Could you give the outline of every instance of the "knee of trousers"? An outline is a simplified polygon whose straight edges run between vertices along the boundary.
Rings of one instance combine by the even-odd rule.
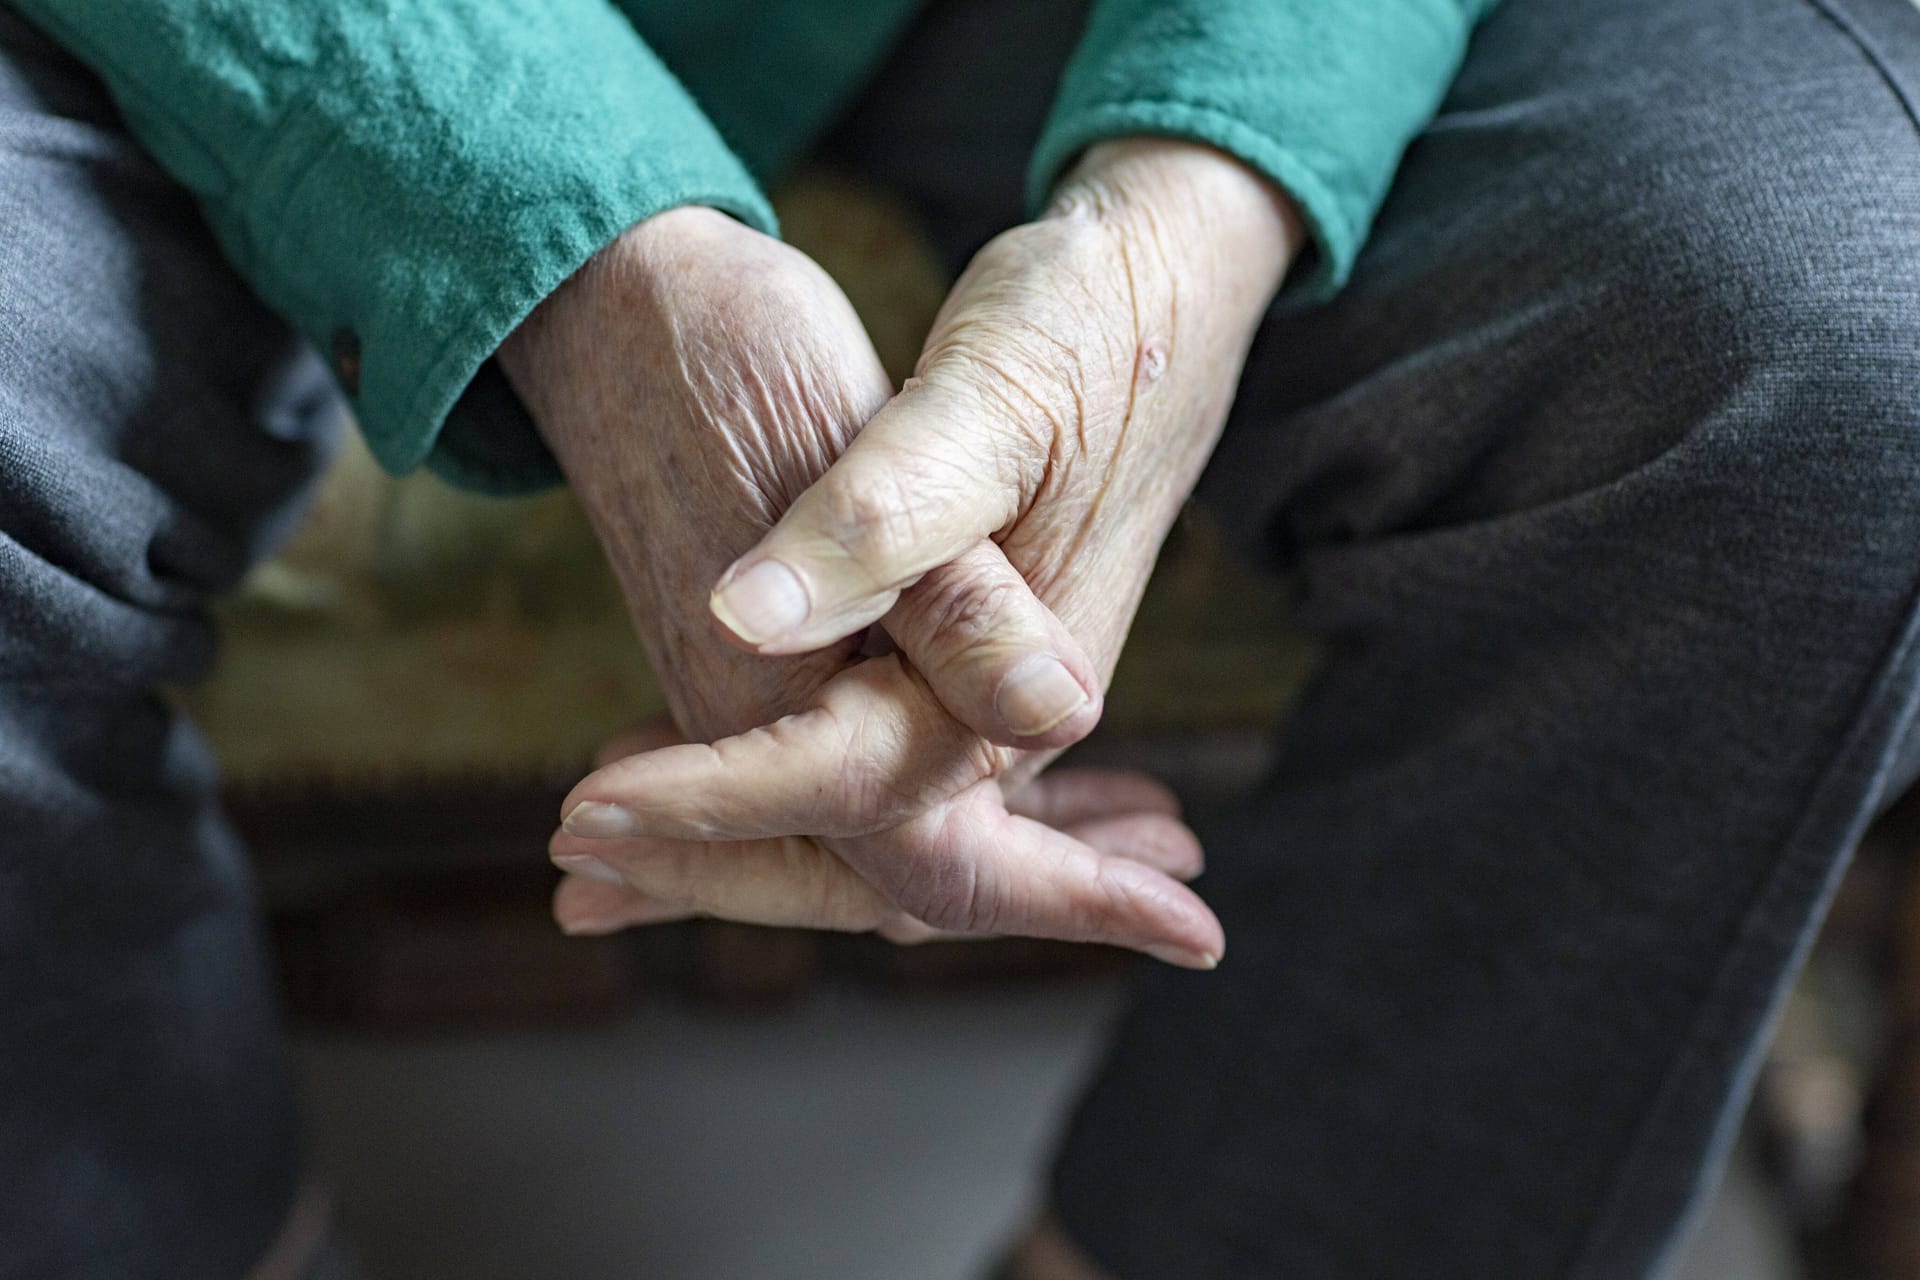
[[[338,399],[317,359],[257,300],[224,260],[190,193],[169,178],[126,132],[100,83],[75,61],[0,11],[0,677],[144,686],[193,678],[211,654],[211,635],[197,611],[204,599],[229,587],[282,527],[337,431]]]
[[[1518,43],[1468,71],[1431,137],[1435,154],[1408,165],[1417,207],[1439,204],[1434,189],[1454,180],[1480,190],[1474,224],[1455,218],[1443,235],[1457,250],[1432,283],[1457,288],[1487,366],[1510,374],[1505,418],[1540,465],[1540,498],[1608,485],[1663,458],[1806,494],[1829,483],[1856,493],[1907,495],[1920,427],[1920,88],[1920,17],[1906,24],[1899,50],[1881,49],[1817,5],[1794,0],[1709,1],[1688,11],[1628,3],[1615,16],[1583,15],[1597,33],[1550,50],[1543,27],[1568,18],[1557,2],[1496,17],[1487,34]],[[1600,50],[1640,46],[1634,68],[1600,81],[1585,63]],[[1840,0],[1833,8],[1879,10],[1878,0]],[[1436,221],[1414,216],[1416,236]]]
[[[1507,326],[1508,347],[1487,362],[1509,373],[1501,444],[1466,479],[1488,481],[1475,515],[1517,510],[1574,494],[1668,488],[1687,503],[1680,515],[1776,521],[1853,558],[1885,553],[1910,578],[1911,516],[1920,469],[1920,127],[1910,103],[1855,44],[1809,5],[1758,5],[1754,21],[1779,24],[1773,41],[1721,55],[1711,31],[1676,32],[1676,40],[1698,42],[1631,102],[1622,94],[1541,92],[1520,107],[1520,131],[1540,127],[1549,141],[1497,186],[1506,208],[1476,241],[1482,266],[1517,280],[1517,290],[1483,286],[1482,326]],[[1802,75],[1768,83],[1754,60],[1781,57],[1790,41]],[[1677,68],[1697,67],[1704,84],[1692,91],[1671,82]]]
[[[237,583],[248,566],[285,530],[338,432],[338,400],[320,363],[242,287],[219,257],[187,198],[123,145],[80,154],[13,152],[0,142],[0,678],[141,688],[196,679],[212,660],[214,636],[203,605]]]
[[[1819,101],[1760,102],[1776,87],[1753,85],[1715,113],[1547,91],[1491,110],[1457,102],[1410,154],[1349,289],[1326,308],[1272,318],[1251,354],[1237,410],[1205,488],[1240,534],[1288,559],[1317,549],[1494,522],[1600,532],[1612,518],[1665,523],[1677,535],[1720,531],[1762,558],[1774,545],[1823,546],[1848,564],[1909,581],[1920,493],[1920,129],[1863,63],[1851,81],[1823,82]]]
[[[1572,458],[1578,470],[1560,480],[1566,491],[1605,496],[1654,495],[1647,514],[1679,529],[1726,534],[1730,552],[1743,546],[1757,558],[1788,551],[1816,554],[1863,585],[1877,574],[1902,595],[1912,588],[1920,543],[1920,252],[1920,153],[1902,180],[1857,183],[1850,199],[1816,173],[1757,173],[1740,200],[1695,202],[1676,192],[1647,229],[1622,243],[1622,261],[1594,315],[1615,335],[1593,376],[1612,385],[1595,399],[1619,410],[1609,448]]]
[[[1765,583],[1782,564],[1818,565],[1884,606],[1906,600],[1920,567],[1920,217],[1920,136],[1909,135],[1904,163],[1887,167],[1794,165],[1761,149],[1740,192],[1670,193],[1642,232],[1626,237],[1619,286],[1601,312],[1622,340],[1602,373],[1645,407],[1621,420],[1622,454],[1576,482],[1589,492],[1650,495],[1648,518],[1724,548],[1726,571]]]

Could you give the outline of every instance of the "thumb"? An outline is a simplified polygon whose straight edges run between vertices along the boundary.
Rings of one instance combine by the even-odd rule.
[[[956,382],[911,384],[874,417],[830,469],[798,498],[770,532],[723,574],[710,601],[713,614],[740,643],[764,655],[810,652],[867,627],[890,611],[903,588],[1014,521],[1045,468],[1045,451],[1030,430],[1001,430],[1006,413]]]

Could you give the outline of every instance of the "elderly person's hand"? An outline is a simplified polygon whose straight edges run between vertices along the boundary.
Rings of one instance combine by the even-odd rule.
[[[916,378],[867,425],[842,456],[719,581],[712,608],[740,643],[764,655],[795,655],[842,643],[877,620],[918,654],[992,638],[992,620],[977,613],[901,618],[900,604],[992,541],[1090,653],[1104,688],[1162,542],[1218,436],[1253,332],[1303,238],[1298,217],[1283,195],[1235,161],[1206,147],[1164,140],[1101,144],[1083,159],[1044,218],[1001,235],[978,254],[938,317]],[[818,709],[704,748],[671,748],[615,762],[575,787],[556,851],[597,851],[635,879],[676,840],[769,842],[798,834],[833,835],[871,882],[894,888],[919,870],[891,870],[860,845],[867,831],[909,823],[931,833],[973,828],[999,789],[1044,765],[1042,751],[975,752],[937,726],[905,669],[863,667],[830,681]],[[757,878],[736,877],[718,860],[694,892],[683,875],[673,891],[711,914],[748,917],[765,900],[806,900],[829,869],[807,841],[787,840],[785,862],[762,861]],[[978,867],[955,861],[941,867],[952,883],[907,885],[940,926],[975,932],[1021,927],[1017,883],[978,879]],[[987,700],[986,671],[957,675],[937,692],[956,711]],[[579,909],[618,919],[616,892],[578,889]],[[1210,964],[1223,940],[1196,935],[1179,962]],[[672,907],[631,899],[635,919]]]
[[[989,541],[982,540],[898,599],[887,621],[905,655],[861,660],[862,637],[851,634],[807,656],[768,661],[732,646],[706,608],[710,586],[729,560],[751,546],[844,449],[892,391],[862,328],[839,290],[806,256],[710,210],[687,207],[642,222],[546,302],[504,347],[500,359],[576,489],[620,579],[638,630],[680,725],[694,738],[717,738],[810,706],[848,713],[831,730],[921,761],[940,756],[939,795],[992,772],[1002,743],[1049,748],[1076,740],[1098,719],[1101,683],[1093,665]],[[1192,874],[1199,854],[1163,790],[1137,777],[1100,774],[1054,781],[1024,798],[981,793],[967,823],[898,826],[925,809],[918,794],[894,793],[857,832],[829,821],[804,830],[849,838],[844,846],[781,841],[661,850],[635,882],[656,885],[672,854],[695,854],[702,874],[734,886],[765,882],[770,866],[806,880],[753,907],[730,899],[731,913],[771,922],[806,921],[915,939],[957,918],[960,882],[1000,885],[1010,906],[996,917],[1006,928],[1183,952],[1205,947],[1216,928],[1202,904],[1166,873]],[[865,722],[854,697],[879,690],[900,723]],[[892,774],[878,767],[836,778],[879,797]],[[1090,809],[1132,816],[1090,824],[1079,820]]]

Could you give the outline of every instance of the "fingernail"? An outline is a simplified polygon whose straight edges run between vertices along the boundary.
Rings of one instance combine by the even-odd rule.
[[[995,707],[1005,723],[1017,736],[1030,736],[1043,733],[1058,725],[1088,703],[1089,695],[1061,662],[1050,655],[1034,655],[1017,664],[1003,679],[995,695]]]
[[[622,838],[640,834],[640,824],[632,813],[616,805],[597,802],[581,802],[563,818],[562,829],[572,835],[593,839],[607,839]]]
[[[1155,959],[1173,966],[1196,970],[1211,971],[1218,967],[1219,957],[1210,953],[1171,946],[1158,945],[1145,948],[1145,953]]]
[[[553,855],[551,859],[554,865],[568,873],[611,884],[625,884],[624,877],[610,865],[590,855],[572,854],[568,855]]]
[[[722,584],[712,597],[710,607],[721,622],[743,640],[751,644],[763,643],[779,638],[804,623],[810,612],[810,603],[805,589],[796,574],[781,561],[769,559],[761,561]]]

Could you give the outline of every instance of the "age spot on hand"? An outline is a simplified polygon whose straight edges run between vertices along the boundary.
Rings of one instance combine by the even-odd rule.
[[[1138,381],[1149,384],[1158,380],[1166,371],[1168,360],[1165,347],[1157,343],[1147,343],[1140,348],[1136,363],[1136,376]]]

